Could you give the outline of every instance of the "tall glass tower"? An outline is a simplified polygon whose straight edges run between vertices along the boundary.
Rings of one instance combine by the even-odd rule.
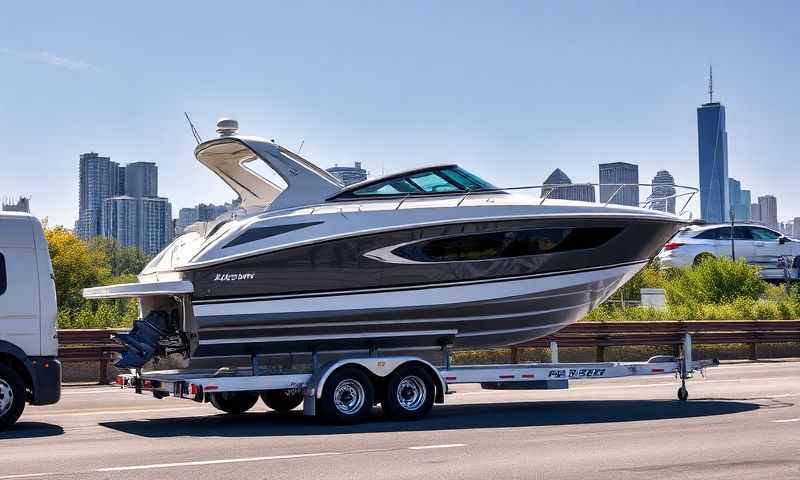
[[[710,76],[709,81],[709,101],[697,109],[699,168],[701,212],[701,219],[711,223],[719,223],[726,222],[729,217],[729,201],[727,135],[725,124],[725,108],[720,102],[713,102],[713,90]]]
[[[600,202],[632,206],[639,206],[638,165],[622,162],[599,164],[599,174],[600,186],[599,190],[600,198]]]

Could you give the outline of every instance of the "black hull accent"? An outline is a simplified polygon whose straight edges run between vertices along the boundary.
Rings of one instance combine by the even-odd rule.
[[[444,283],[493,279],[598,268],[644,260],[652,257],[675,232],[680,225],[672,221],[622,218],[587,218],[583,219],[546,219],[463,223],[402,230],[321,242],[235,260],[221,265],[195,270],[191,276],[195,286],[194,301],[198,302],[251,297],[336,292],[351,289],[400,288]],[[619,233],[602,246],[561,252],[475,261],[459,261],[444,263],[399,263],[379,260],[366,256],[369,252],[410,242],[443,237],[515,230],[561,228],[618,229]]]

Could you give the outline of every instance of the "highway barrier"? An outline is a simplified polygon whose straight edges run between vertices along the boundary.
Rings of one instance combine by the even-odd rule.
[[[591,347],[596,349],[596,361],[601,362],[605,361],[607,347],[670,345],[677,356],[685,334],[690,332],[694,345],[713,344],[748,344],[750,360],[758,360],[758,344],[800,342],[800,320],[755,320],[751,321],[623,322],[580,322],[569,326],[552,335],[511,347],[513,363],[519,363],[521,348],[548,347],[553,340],[561,347]],[[111,340],[111,335],[118,330],[102,329],[87,330],[59,330],[59,355],[62,362],[98,362],[97,378],[99,383],[108,383],[109,367],[115,355],[122,352],[123,348]]]

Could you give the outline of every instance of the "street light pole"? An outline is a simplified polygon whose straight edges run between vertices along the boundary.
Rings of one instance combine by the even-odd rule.
[[[736,261],[735,248],[734,234],[735,214],[735,208],[731,205],[730,212],[730,217],[731,227],[730,231],[731,241],[732,256],[732,260]]]

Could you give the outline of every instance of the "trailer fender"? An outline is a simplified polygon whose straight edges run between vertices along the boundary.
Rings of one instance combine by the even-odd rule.
[[[307,385],[307,396],[313,396],[317,399],[321,398],[325,383],[329,376],[340,367],[354,365],[362,368],[376,376],[383,378],[388,376],[401,366],[412,363],[427,369],[437,384],[435,403],[443,403],[446,390],[446,385],[439,371],[431,363],[417,357],[407,356],[399,357],[372,357],[348,359],[344,359],[326,364],[313,374]]]

